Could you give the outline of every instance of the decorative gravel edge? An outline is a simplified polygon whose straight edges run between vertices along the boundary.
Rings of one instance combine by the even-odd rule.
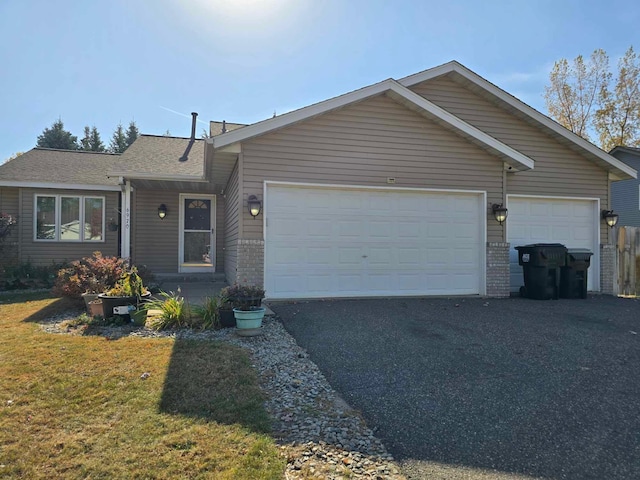
[[[405,479],[399,467],[382,443],[367,426],[359,412],[351,408],[331,387],[324,376],[305,350],[299,346],[277,318],[267,317],[263,321],[262,334],[254,337],[240,337],[231,329],[198,331],[190,330],[156,331],[143,327],[128,326],[118,327],[92,327],[92,334],[113,338],[120,338],[125,336],[224,341],[247,350],[258,373],[261,386],[268,398],[264,406],[274,422],[272,433],[287,460],[285,479],[322,478],[332,480],[348,478],[359,479]],[[84,327],[73,327],[71,321],[82,312],[71,311],[39,322],[45,332],[63,334],[86,334]]]

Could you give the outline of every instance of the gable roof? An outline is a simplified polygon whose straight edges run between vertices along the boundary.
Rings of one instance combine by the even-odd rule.
[[[524,117],[537,123],[557,138],[578,147],[594,162],[615,175],[621,179],[638,177],[636,171],[627,165],[561,125],[485,79],[456,61],[452,61],[439,66],[403,78],[397,81],[404,86],[409,87],[440,76],[450,74],[459,76],[475,87],[491,95],[494,99],[518,112]]]
[[[107,178],[107,173],[119,159],[121,155],[115,154],[70,150],[53,149],[36,147],[15,158],[0,165],[0,186],[50,188],[109,190],[119,191],[118,178]]]
[[[624,152],[629,153],[633,155],[640,155],[640,148],[629,147],[625,146],[617,146],[610,150],[609,154],[612,155],[617,152]]]
[[[264,134],[328,112],[378,95],[385,94],[409,108],[451,130],[496,155],[502,159],[516,170],[525,170],[533,168],[535,162],[530,158],[478,129],[398,83],[392,79],[388,79],[381,82],[294,111],[207,139],[208,144],[213,144],[214,149],[220,149]]]
[[[139,136],[121,156],[107,174],[112,177],[121,177],[141,179],[166,180],[203,180],[205,175],[204,160],[204,148],[205,142],[201,139],[193,139],[182,137],[159,136],[143,134]]]
[[[224,121],[223,122],[217,121],[210,121],[210,136],[214,136],[222,134],[223,127],[223,123],[227,132],[230,131],[236,130],[243,127],[247,126],[247,124],[232,123]]]

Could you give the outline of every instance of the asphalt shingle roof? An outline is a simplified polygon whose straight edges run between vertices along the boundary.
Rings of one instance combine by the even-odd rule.
[[[210,121],[210,136],[214,136],[222,134],[222,130],[223,122],[214,121]],[[247,126],[246,124],[233,123],[225,122],[226,131],[229,132]]]
[[[202,177],[204,173],[204,140],[179,137],[141,135],[136,140],[120,157],[110,172],[117,175],[154,174],[165,176],[169,175],[186,175]],[[186,160],[182,161],[180,159],[186,156]]]
[[[119,183],[117,178],[108,178],[107,173],[120,158],[120,155],[114,154],[42,148],[37,147],[15,158],[0,165],[0,181],[35,182],[114,186]]]

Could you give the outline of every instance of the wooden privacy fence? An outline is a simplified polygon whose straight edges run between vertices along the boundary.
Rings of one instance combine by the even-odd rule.
[[[625,226],[614,228],[613,236],[617,254],[618,280],[618,294],[626,296],[640,296],[640,227],[630,227]]]

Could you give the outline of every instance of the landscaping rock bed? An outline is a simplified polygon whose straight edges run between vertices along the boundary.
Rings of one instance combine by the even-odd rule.
[[[155,331],[145,328],[130,326],[114,327],[74,326],[73,321],[80,312],[70,312],[41,322],[42,329],[51,333],[92,334],[115,338],[126,336],[149,337],[167,337],[187,339],[224,341],[244,348],[250,353],[253,364],[259,375],[262,387],[269,397],[264,406],[273,419],[273,433],[289,463],[284,474],[287,479],[314,478],[338,479],[347,478],[386,479],[404,479],[398,466],[380,441],[366,425],[359,413],[348,406],[330,386],[318,368],[309,358],[307,354],[286,331],[276,318],[265,318],[263,325],[263,334],[255,337],[238,337],[233,329],[198,331],[191,330]]]

